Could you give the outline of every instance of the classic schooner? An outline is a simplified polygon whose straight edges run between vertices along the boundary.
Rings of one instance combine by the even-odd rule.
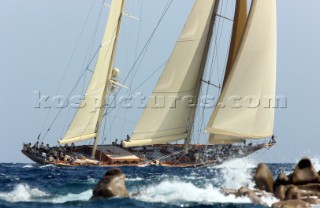
[[[236,0],[236,4],[228,58],[220,96],[206,129],[209,141],[205,144],[193,144],[192,135],[197,114],[196,108],[200,93],[201,85],[211,83],[203,79],[216,20],[220,0],[196,0],[173,51],[150,97],[145,109],[132,134],[127,136],[120,144],[104,145],[98,145],[105,110],[109,94],[113,92],[115,86],[123,86],[117,79],[119,71],[114,65],[119,34],[125,0],[113,0],[110,8],[110,12],[95,69],[81,105],[86,107],[78,108],[76,114],[63,138],[58,140],[59,146],[54,147],[25,144],[22,151],[30,159],[40,164],[51,164],[63,166],[92,165],[100,166],[145,165],[153,164],[174,167],[191,167],[220,164],[228,159],[244,157],[264,148],[269,148],[275,144],[274,135],[274,110],[276,83],[276,51],[277,46],[276,21],[276,0],[252,0],[249,14],[247,10],[247,0]],[[161,108],[154,107],[155,99],[164,99],[166,103],[165,107]],[[94,144],[76,146],[75,143],[88,140],[94,140]],[[269,138],[272,140],[253,144],[249,142]]]

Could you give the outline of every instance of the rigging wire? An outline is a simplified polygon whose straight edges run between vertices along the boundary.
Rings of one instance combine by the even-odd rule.
[[[58,112],[51,123],[50,123],[49,127],[45,133],[42,139],[42,141],[45,139],[48,133],[51,129],[57,119],[61,113],[63,109],[64,108],[60,108]],[[80,82],[83,76],[87,70],[87,68],[86,68],[81,75],[74,86],[70,92],[67,97],[70,98],[70,97]],[[100,49],[100,46],[92,58],[88,65],[89,66],[94,58],[97,54]]]
[[[131,96],[141,87],[155,75],[159,70],[163,68],[163,67],[167,62],[167,60],[163,63],[152,73],[139,85],[133,90],[132,89],[131,93],[128,95]],[[112,128],[115,123],[115,119],[116,119],[118,114],[120,110],[120,108],[118,108],[116,112],[112,122],[111,123],[109,128],[112,129]],[[108,109],[110,109],[110,105],[107,109],[106,107],[106,113],[103,115],[105,116],[111,113],[111,111],[108,112]],[[121,100],[121,103],[120,101],[119,106],[121,106],[121,104],[126,100]],[[105,138],[108,136],[104,134],[103,134]]]
[[[97,34],[101,20],[102,15],[104,7],[105,3],[106,5],[106,0],[103,0],[101,6],[100,12],[99,13],[98,18],[96,22],[94,31],[92,35],[87,53],[87,55],[89,51],[90,51],[87,62],[89,61],[93,51],[95,40],[96,40]],[[83,85],[81,93],[81,95],[84,95],[84,91],[86,79],[86,73],[83,81]],[[93,70],[88,69],[89,73],[90,71],[92,75],[94,72]],[[74,114],[73,119],[76,115],[77,111],[75,111]],[[91,140],[90,139],[88,145],[92,144],[91,143]],[[84,62],[83,64],[87,63],[85,61]],[[92,116],[91,120],[93,118]],[[101,43],[100,46],[101,48]]]
[[[123,82],[124,83],[126,82],[130,75],[134,70],[139,62],[140,58],[142,62],[142,60],[144,57],[144,55],[153,38],[155,33],[159,27],[163,19],[170,7],[173,1],[174,0],[170,0],[172,1],[168,2],[161,16],[152,32],[144,46],[138,56],[133,65],[129,71]],[[116,95],[115,97],[120,93],[121,89],[116,93]],[[114,99],[111,104],[112,105],[114,101]],[[134,75],[135,76],[136,72]]]
[[[146,52],[155,34],[162,22],[169,9],[172,4],[174,0],[169,0],[164,8],[164,10],[159,19],[156,25],[142,49],[138,56],[135,60],[131,68],[125,78],[123,82],[124,83],[127,81],[131,73],[134,72],[132,79],[133,80],[136,75],[140,65],[142,62],[144,58]],[[114,98],[106,109],[106,113],[103,115],[105,116],[109,113],[108,111],[110,108],[114,103],[118,94],[119,94],[122,89],[118,89],[120,90],[116,92]],[[145,82],[143,84],[139,85],[139,87],[143,85]],[[132,82],[129,84],[132,85]],[[117,114],[119,111],[118,109]],[[113,120],[112,125],[114,122]],[[137,68],[136,70],[134,69]]]
[[[221,86],[221,85],[219,73],[218,54],[218,49],[221,42],[222,31],[224,26],[225,19],[223,18],[218,18],[215,29],[214,41],[212,41],[211,47],[212,49],[210,53],[212,53],[212,58],[209,71],[207,69],[207,74],[204,76],[208,76],[208,81],[209,79],[208,85],[204,85],[201,90],[201,94],[202,94],[202,90],[205,90],[206,94],[205,95],[207,96],[209,92],[210,86],[210,81],[213,77],[214,63],[217,63],[217,67],[218,77],[219,86]],[[199,143],[200,138],[201,136],[204,132],[205,127],[204,123],[206,107],[203,107],[200,114],[198,124],[199,131],[197,131],[198,133],[197,138],[198,136],[197,142]],[[226,14],[227,9],[228,7],[229,1],[227,1],[225,7],[223,3],[219,8],[219,13],[222,14]],[[226,57],[225,64],[228,57],[228,53],[227,52]],[[205,97],[205,103],[207,103],[207,97]],[[221,16],[217,14],[217,18]],[[220,88],[218,92],[218,94],[221,89],[221,87]],[[198,111],[200,110],[199,108]]]
[[[209,75],[209,81],[212,73],[213,68],[212,65],[212,64],[214,61],[216,57],[215,58],[214,50],[216,50],[217,42],[216,43],[217,35],[219,32],[220,19],[219,19],[216,14],[216,20],[215,25],[213,28],[214,30],[212,36],[214,37],[214,41],[211,41],[210,47],[209,51],[212,57],[210,68],[209,70],[206,70]],[[199,130],[197,136],[197,143],[200,143],[201,136],[204,122],[205,107],[204,106],[201,110],[201,106],[197,106],[197,113],[198,111],[200,115],[198,118],[198,128]],[[200,94],[203,95],[203,90],[205,90],[206,94],[205,94],[206,96],[208,95],[209,85],[202,85],[201,89],[200,90]],[[207,62],[207,66],[209,63],[209,59]],[[207,99],[206,97],[205,101],[206,104]],[[219,6],[219,9],[221,9],[221,6]],[[210,50],[211,49],[213,50]],[[207,89],[204,89],[205,88]],[[200,111],[202,112],[199,112]]]
[[[91,15],[93,7],[95,2],[93,1],[91,4],[89,11],[86,17],[84,25],[82,26],[80,34],[72,51],[71,56],[68,61],[67,65],[64,71],[63,75],[56,91],[56,94],[60,93],[59,92],[66,75],[68,70],[69,70],[70,66],[75,54],[76,50],[77,49],[80,42],[82,36],[84,32],[84,30],[88,22],[89,18],[90,14]],[[50,115],[52,111],[52,108],[50,108],[50,109],[46,116],[42,126],[40,134],[42,133],[46,125]],[[44,140],[44,137],[42,137],[41,142]]]
[[[85,76],[87,71],[91,71],[92,72],[89,68],[99,51],[101,47],[101,44],[90,59],[89,58],[88,63],[86,67],[80,75],[80,76],[69,94],[68,94],[67,98],[69,99],[79,84],[82,78],[83,77]],[[102,4],[98,17],[98,19],[95,28],[91,44],[91,51],[92,51],[93,44],[95,37],[97,33],[99,23],[101,20],[102,13],[103,9],[104,2],[103,0]],[[42,139],[42,141],[45,139],[48,133],[49,132],[56,121],[61,113],[63,109],[64,108],[60,108],[58,112],[49,126]],[[90,49],[90,44],[89,47]],[[75,116],[76,112],[74,115]],[[89,52],[91,53],[93,52]]]
[[[142,16],[143,0],[141,0],[140,6],[140,10],[138,11],[140,11],[139,15],[140,19],[138,27],[138,31],[137,38],[135,45],[135,49],[134,58],[135,59],[137,58],[137,54],[138,46],[140,39],[141,24],[142,20]],[[126,125],[126,121],[124,120],[123,120],[122,128],[121,129],[120,134],[121,138],[123,135],[124,129]],[[130,88],[128,93],[130,94],[131,93],[131,89],[134,78],[133,76],[130,82],[129,87]],[[128,109],[126,108],[124,113],[124,117],[128,116],[127,115]]]

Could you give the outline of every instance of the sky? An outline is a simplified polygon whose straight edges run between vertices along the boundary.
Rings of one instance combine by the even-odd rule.
[[[1,72],[0,79],[0,125],[2,146],[0,144],[0,162],[31,162],[20,153],[23,142],[35,142],[39,132],[43,136],[59,109],[55,108],[45,108],[41,102],[41,108],[37,108],[39,94],[50,96],[50,105],[55,106],[55,101],[51,99],[56,95],[68,95],[85,67],[94,68],[94,64],[87,65],[100,43],[108,14],[110,1],[103,5],[101,0],[72,0],[66,1],[54,0],[0,0],[0,68]],[[318,134],[320,111],[318,107],[320,83],[318,80],[320,76],[319,64],[320,33],[319,14],[320,2],[316,0],[277,0],[278,30],[277,85],[277,95],[287,97],[287,108],[276,109],[275,133],[278,137],[276,146],[267,152],[261,152],[253,157],[258,161],[271,162],[294,162],[303,156],[319,158],[319,150]],[[120,79],[124,80],[139,56],[138,61],[125,84],[133,88],[144,83],[138,90],[146,95],[150,94],[161,72],[163,64],[168,59],[194,1],[186,0],[182,1],[174,0],[147,47],[147,51],[140,54],[156,25],[168,2],[167,0],[127,0],[126,13],[140,18],[140,21],[124,16],[115,65],[120,71]],[[123,138],[132,132],[142,111],[141,109],[127,109],[121,108],[117,114],[117,109],[111,111],[104,134],[109,143],[116,138]],[[64,109],[43,142],[53,145],[63,136],[73,114],[73,109]],[[225,60],[226,43],[229,38],[231,23],[226,20],[220,20],[219,32],[226,32],[221,37],[220,54],[216,59]],[[223,0],[219,12],[225,16],[232,18],[231,12],[234,7],[234,0]],[[89,80],[90,72],[86,71],[86,75],[76,89],[75,94],[81,94]],[[217,73],[223,70],[223,61],[215,61]],[[129,92],[122,89],[120,95]],[[220,82],[218,77],[213,82]]]

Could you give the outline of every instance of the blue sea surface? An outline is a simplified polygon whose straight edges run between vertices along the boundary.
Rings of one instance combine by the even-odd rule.
[[[34,164],[0,164],[0,207],[113,207],[200,207],[262,207],[251,204],[248,198],[236,198],[233,196],[225,196],[219,192],[220,188],[239,188],[242,186],[253,186],[252,181],[250,179],[253,171],[257,164],[249,159],[237,159],[216,167],[190,168],[171,168],[154,166],[140,167],[124,167],[120,169],[126,174],[126,184],[131,196],[127,198],[115,198],[104,200],[90,201],[93,188],[109,168],[89,167],[74,167],[64,168],[52,166],[41,166]],[[288,173],[294,169],[294,164],[268,164],[274,175],[276,175],[280,172]],[[264,200],[269,206],[276,200],[272,198],[265,198]],[[140,192],[138,195],[133,194]]]

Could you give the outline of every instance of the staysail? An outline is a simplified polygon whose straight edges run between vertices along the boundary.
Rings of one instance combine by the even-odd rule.
[[[274,108],[276,84],[276,49],[277,45],[276,30],[276,0],[253,0],[241,43],[229,75],[227,78],[217,105],[209,122],[206,130],[210,135],[210,143],[229,143],[228,139],[236,141],[243,139],[256,139],[269,137],[273,135],[274,119]]]
[[[100,49],[98,58],[95,69],[88,87],[79,109],[78,110],[65,135],[59,142],[60,144],[64,144],[83,141],[94,138],[97,140],[98,135],[101,124],[106,102],[106,100],[109,88],[109,84],[112,74],[117,42],[120,29],[120,25],[122,17],[123,8],[126,0],[113,0],[111,6],[108,21],[102,43]]]
[[[176,141],[187,138],[189,134],[188,130],[193,123],[193,117],[195,106],[189,106],[190,102],[196,102],[198,94],[199,86],[205,65],[205,59],[204,58],[207,54],[211,38],[212,29],[215,19],[216,12],[218,7],[218,0],[196,0],[191,12],[173,52],[159,80],[137,125],[132,136],[129,141],[124,141],[122,146],[126,147],[159,144]]]

